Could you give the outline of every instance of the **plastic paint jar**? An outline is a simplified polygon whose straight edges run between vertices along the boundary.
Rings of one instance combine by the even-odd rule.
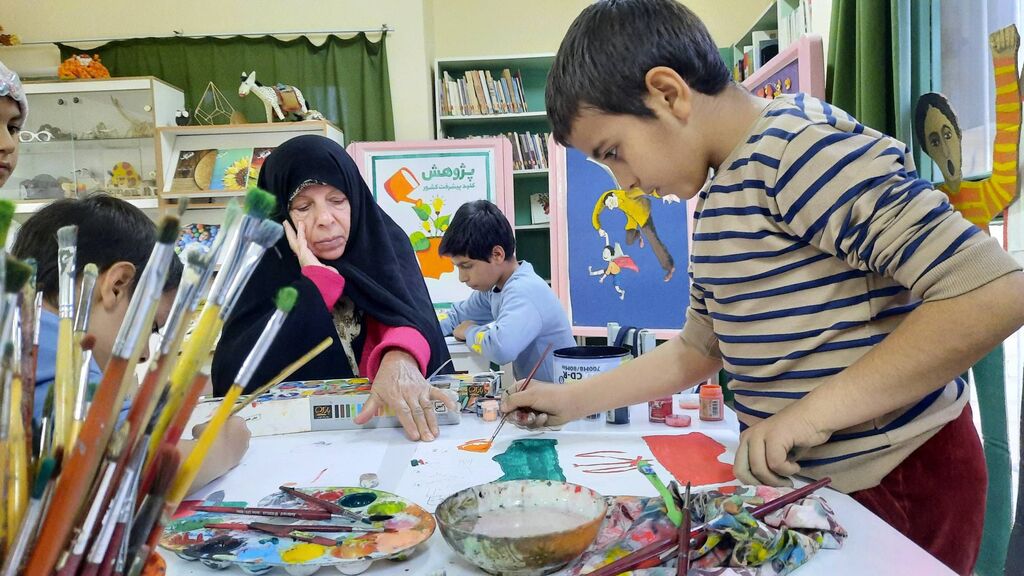
[[[492,422],[498,419],[499,405],[498,400],[484,400],[481,404],[482,410],[481,419],[486,422]]]
[[[577,346],[555,350],[553,354],[553,371],[558,384],[562,384],[582,380],[620,366],[630,358],[629,352],[625,347],[609,346]],[[587,417],[589,419],[599,419],[601,414],[594,414]],[[625,415],[628,422],[628,409]]]
[[[719,421],[724,419],[724,396],[720,385],[706,384],[700,388],[700,419],[706,421]]]

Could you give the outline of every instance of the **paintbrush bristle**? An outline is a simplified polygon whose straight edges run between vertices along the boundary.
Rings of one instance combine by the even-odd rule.
[[[184,216],[185,213],[188,208],[189,204],[189,200],[186,196],[178,199],[177,211],[177,215],[179,219]]]
[[[173,244],[176,240],[180,233],[180,221],[175,215],[166,215],[161,221],[158,228],[157,241],[161,244]]]
[[[129,422],[125,421],[113,434],[109,442],[107,451],[109,456],[113,461],[120,457],[121,452],[125,445],[128,437],[131,426]]]
[[[6,293],[15,293],[20,292],[34,272],[32,267],[8,255],[5,263],[6,271],[4,279]]]
[[[96,337],[91,334],[85,334],[82,338],[80,342],[80,346],[83,351],[88,351],[93,349],[96,343]]]
[[[32,292],[36,292],[36,286],[38,267],[37,261],[33,258],[29,257],[31,258],[26,258],[23,262],[31,268],[31,273],[27,285]]]
[[[0,200],[0,246],[6,245],[7,235],[8,235],[15,210],[15,205],[13,201],[8,200]]]
[[[262,220],[259,224],[252,232],[249,236],[250,240],[258,244],[265,249],[268,249],[277,243],[283,235],[283,226],[279,223],[269,220]]]
[[[156,470],[153,483],[150,489],[150,494],[163,495],[168,491],[178,469],[180,462],[180,454],[176,446],[164,445],[161,446],[156,458]]]
[[[51,384],[48,389],[46,395],[44,399],[42,416],[47,416],[52,415],[54,399],[54,386]]]
[[[254,188],[247,191],[245,202],[245,210],[248,215],[258,219],[264,219],[275,209],[276,200],[274,196],[268,192],[258,188]]]
[[[31,493],[32,500],[41,500],[50,479],[53,475],[56,467],[56,462],[54,458],[50,457],[46,457],[41,460],[33,487]]]
[[[277,294],[275,300],[275,304],[278,310],[287,313],[291,312],[297,300],[298,294],[297,290],[294,287],[288,286],[280,289]]]
[[[76,225],[70,225],[59,228],[57,231],[58,246],[62,249],[72,247],[76,245],[78,228]]]
[[[95,278],[97,277],[99,272],[98,267],[95,263],[91,263],[86,264],[83,270],[83,276],[89,276]]]

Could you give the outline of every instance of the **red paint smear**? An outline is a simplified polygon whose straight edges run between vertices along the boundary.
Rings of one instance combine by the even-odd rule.
[[[311,484],[317,482],[327,470],[327,468],[326,468],[322,470],[321,470],[319,474],[311,481]]]
[[[173,514],[172,519],[176,519],[196,514],[195,507],[203,504],[203,500],[186,500],[181,502],[179,506]]]
[[[694,485],[701,485],[722,483],[734,480],[733,466],[719,461],[718,457],[727,450],[722,444],[703,434],[695,432],[681,435],[660,435],[643,437],[658,462],[663,466],[681,483],[690,482]]]

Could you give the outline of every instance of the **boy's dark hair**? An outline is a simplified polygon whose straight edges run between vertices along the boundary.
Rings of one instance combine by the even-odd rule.
[[[606,113],[651,117],[653,113],[643,101],[647,93],[644,76],[654,67],[666,66],[677,72],[694,91],[710,95],[718,94],[730,83],[731,75],[703,22],[690,10],[675,0],[599,0],[586,8],[575,20],[561,43],[548,78],[545,97],[547,113],[552,123],[554,139],[565,146],[581,107],[592,107]]]
[[[131,285],[132,290],[142,274],[156,241],[156,226],[139,208],[127,202],[111,196],[96,194],[83,199],[62,199],[49,204],[27,220],[18,232],[11,254],[20,259],[34,258],[37,263],[37,288],[49,302],[55,304],[58,294],[57,229],[69,225],[78,225],[76,273],[79,278],[86,264],[95,263],[101,273],[117,262],[125,261],[135,265],[136,273]],[[165,290],[177,288],[184,267],[176,256],[171,263]]]
[[[933,92],[922,94],[918,99],[914,111],[913,129],[919,145],[923,150],[927,149],[926,143],[925,124],[928,108],[932,107],[935,108],[947,118],[953,126],[958,137],[962,139],[962,135],[957,116],[948,100],[944,95]]]
[[[602,255],[603,257],[606,253],[608,256],[611,256],[613,252],[611,248],[611,247],[606,245],[602,250]]]
[[[464,204],[457,210],[444,235],[438,249],[440,254],[446,256],[466,256],[473,260],[489,261],[494,246],[501,246],[505,253],[505,261],[515,258],[515,238],[513,230],[507,219],[497,206],[485,200],[478,200]]]

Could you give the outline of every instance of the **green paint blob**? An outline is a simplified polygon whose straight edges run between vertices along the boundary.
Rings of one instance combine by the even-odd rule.
[[[366,509],[366,513],[372,516],[381,515],[385,515],[392,516],[405,510],[407,506],[406,503],[398,501],[380,501],[370,506]]]
[[[520,439],[513,441],[504,453],[494,456],[493,460],[499,464],[503,472],[503,476],[497,481],[526,480],[552,480],[564,482],[565,476],[559,464],[558,456],[555,447],[557,440],[553,439]]]
[[[184,518],[170,523],[166,528],[167,532],[174,533],[188,532],[203,529],[206,523],[218,523],[228,521],[220,517],[205,515],[200,515]]]

